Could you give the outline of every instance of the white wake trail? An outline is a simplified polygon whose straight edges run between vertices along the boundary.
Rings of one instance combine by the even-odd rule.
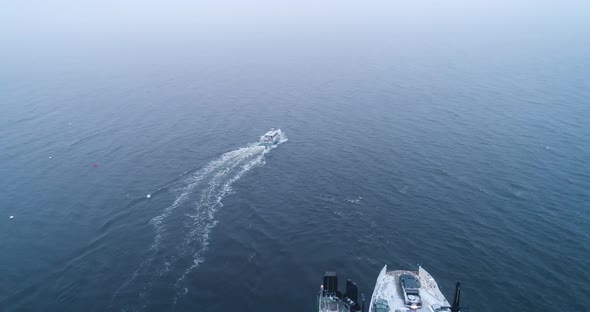
[[[191,265],[185,269],[183,273],[176,281],[175,286],[182,291],[177,292],[174,302],[187,293],[188,289],[182,287],[182,283],[188,275],[204,261],[203,254],[207,250],[210,232],[217,222],[214,218],[215,213],[219,208],[223,207],[222,199],[232,191],[232,184],[239,180],[244,174],[254,168],[265,164],[264,156],[270,149],[266,149],[260,154],[252,158],[248,158],[248,161],[243,163],[238,162],[237,170],[233,171],[230,177],[222,183],[215,181],[211,184],[208,191],[195,206],[193,214],[187,214],[191,221],[186,224],[191,230],[186,236],[183,246],[191,251],[191,255],[193,260]]]
[[[232,192],[232,185],[248,172],[254,168],[265,165],[265,155],[272,150],[254,143],[242,148],[225,153],[196,172],[189,178],[184,181],[184,185],[177,190],[178,194],[173,202],[149,222],[154,227],[155,233],[154,238],[148,252],[148,257],[141,263],[128,280],[123,283],[115,292],[112,297],[111,304],[121,291],[131,285],[140,276],[149,278],[149,282],[143,285],[142,289],[139,293],[139,300],[149,298],[147,295],[156,280],[174,277],[175,292],[174,303],[189,290],[182,285],[188,275],[204,261],[204,254],[208,247],[210,233],[217,223],[215,213],[223,206],[222,199]],[[184,239],[178,240],[173,237],[181,233]],[[279,144],[287,141],[286,137],[282,137]],[[143,307],[147,307],[147,302],[143,302]],[[182,224],[176,223],[180,220]]]

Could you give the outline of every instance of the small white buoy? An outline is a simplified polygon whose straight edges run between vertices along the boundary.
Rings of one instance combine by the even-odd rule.
[[[12,219],[15,217],[11,215],[9,218]]]
[[[148,199],[151,198],[151,194],[147,194],[147,196],[146,196]]]
[[[52,156],[49,156],[49,159],[52,159]]]

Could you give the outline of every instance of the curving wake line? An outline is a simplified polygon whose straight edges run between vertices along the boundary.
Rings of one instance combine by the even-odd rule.
[[[265,155],[272,150],[254,143],[247,146],[228,152],[215,159],[189,177],[177,191],[177,196],[171,204],[162,210],[161,214],[153,218],[150,222],[154,227],[155,235],[152,243],[148,251],[148,256],[133,273],[114,293],[111,300],[111,306],[121,291],[134,285],[140,289],[138,296],[139,303],[144,309],[148,304],[147,299],[156,281],[164,281],[174,285],[173,303],[186,294],[189,290],[184,286],[185,278],[204,261],[204,255],[209,243],[209,235],[217,223],[215,216],[216,211],[223,206],[222,201],[232,190],[232,185],[250,170],[265,164]],[[284,135],[279,144],[288,141]]]

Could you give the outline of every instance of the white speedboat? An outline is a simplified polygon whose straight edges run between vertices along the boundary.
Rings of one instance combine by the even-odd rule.
[[[457,281],[455,296],[451,306],[442,293],[433,277],[425,270],[420,266],[417,271],[396,270],[394,271],[387,271],[387,266],[384,266],[378,277],[369,307],[369,312],[459,312],[460,310],[460,283]]]
[[[259,144],[263,146],[271,146],[275,145],[279,143],[281,139],[282,133],[280,129],[276,129],[272,128],[260,138]]]

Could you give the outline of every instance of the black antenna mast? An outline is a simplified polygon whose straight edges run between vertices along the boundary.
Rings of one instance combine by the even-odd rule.
[[[461,282],[457,282],[456,285],[455,294],[453,302],[451,308],[451,312],[460,312],[461,307],[460,306],[461,285]]]

